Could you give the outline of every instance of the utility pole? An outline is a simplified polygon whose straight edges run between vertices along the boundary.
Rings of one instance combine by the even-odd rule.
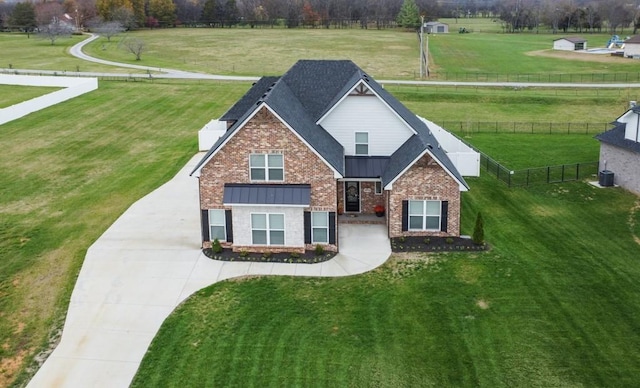
[[[420,54],[420,78],[422,79],[424,76],[425,71],[424,70],[424,61],[423,40],[424,20],[424,16],[421,16],[420,35],[419,34]]]

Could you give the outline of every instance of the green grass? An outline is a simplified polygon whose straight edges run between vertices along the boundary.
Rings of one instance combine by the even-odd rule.
[[[0,84],[0,109],[37,97],[59,90],[60,88],[42,87],[17,86]]]
[[[49,41],[39,39],[32,34],[28,39],[27,34],[17,33],[0,33],[0,51],[3,55],[0,59],[0,68],[69,71],[113,72],[122,73],[131,73],[140,72],[133,69],[127,69],[88,62],[72,57],[68,52],[70,47],[89,36],[74,36],[57,40],[55,45],[51,45]]]
[[[461,34],[455,33],[430,36],[429,45],[433,69],[438,73],[444,72],[455,73],[525,74],[586,74],[638,72],[636,62],[623,58],[603,57],[599,55],[587,54],[580,55],[570,52],[557,52],[552,51],[553,41],[559,35],[545,34]],[[587,35],[589,48],[604,47],[610,36],[606,34]],[[559,57],[550,57],[530,54],[542,50]]]
[[[593,162],[598,161],[600,143],[590,135],[544,134],[540,135],[522,134],[488,134],[481,133],[466,136],[462,138],[501,164],[513,170],[587,162]]]
[[[88,45],[85,50],[88,54],[102,58],[123,62],[147,65],[162,68],[174,68],[218,74],[259,75],[280,75],[300,59],[350,59],[375,77],[413,78],[417,68],[418,48],[416,34],[392,30],[366,30],[354,29],[344,30],[304,29],[211,29],[207,28],[135,31],[127,34],[145,41],[147,47],[140,61],[135,61],[135,57],[122,49],[120,42],[126,35],[117,36],[109,42],[102,38]]]
[[[412,111],[437,123],[446,122],[478,122],[513,121],[519,122],[586,123],[609,123],[624,113],[628,108],[629,100],[640,100],[640,89],[601,89],[591,90],[577,89],[523,88],[505,88],[418,86],[413,87],[386,85],[386,89],[402,101]],[[450,128],[455,132],[459,128]]]
[[[581,182],[569,184],[541,186],[531,190],[508,189],[488,177],[470,180],[471,190],[463,198],[463,232],[470,233],[478,210],[484,214],[486,238],[493,250],[480,254],[445,254],[394,258],[382,268],[360,276],[332,279],[270,277],[221,282],[199,292],[170,315],[154,340],[134,380],[133,387],[161,386],[352,386],[356,387],[453,386],[509,387],[514,386],[636,386],[640,365],[640,318],[637,313],[640,306],[638,247],[629,224],[630,210],[638,198],[620,189],[600,190]]]
[[[47,345],[49,331],[59,329],[66,312],[69,297],[87,248],[133,202],[172,177],[197,152],[197,131],[211,119],[220,115],[248,89],[249,83],[193,82],[103,82],[98,90],[0,126],[0,232],[0,359],[13,367],[0,369],[0,387],[13,379],[23,362],[28,362],[41,347]]]
[[[91,55],[117,61],[221,74],[257,75],[262,74],[275,75],[286,71],[297,59],[350,59],[377,78],[416,78],[418,70],[417,59],[419,49],[415,34],[397,30],[372,30],[350,29],[335,30],[313,29],[171,29],[140,31],[127,34],[144,40],[148,47],[141,61],[135,61],[133,55],[123,50],[119,42],[127,35],[121,35],[108,42],[104,38],[92,43],[85,50]],[[587,78],[564,79],[588,82],[591,74],[614,73],[638,73],[635,62],[622,58],[615,58],[584,54],[577,61],[574,53],[557,53],[550,49],[558,35],[546,34],[519,34],[485,33],[459,34],[455,31],[449,34],[430,35],[429,40],[433,78],[443,78],[445,73],[473,73],[472,80],[495,80],[488,74],[534,74],[541,76],[560,74],[581,74]],[[609,38],[606,34],[588,35],[590,47],[604,46]],[[511,80],[526,81],[545,81],[544,76]],[[545,56],[531,54],[539,51],[545,51]]]

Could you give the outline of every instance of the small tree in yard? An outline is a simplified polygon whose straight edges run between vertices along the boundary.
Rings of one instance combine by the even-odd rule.
[[[120,21],[110,21],[104,22],[98,24],[94,29],[94,31],[103,36],[107,38],[108,42],[114,36],[120,33],[125,31],[125,27],[123,25]]]
[[[483,245],[485,241],[484,240],[484,232],[483,219],[481,213],[479,212],[477,216],[475,225],[472,238],[473,242],[477,245]]]
[[[143,40],[136,38],[126,38],[121,41],[122,46],[124,47],[126,51],[130,52],[135,55],[137,61],[141,61],[141,55],[145,48],[145,44]]]
[[[56,40],[61,37],[70,37],[73,31],[73,26],[63,22],[62,22],[56,18],[49,23],[49,24],[38,27],[38,35],[44,39],[48,39],[51,43],[51,45],[54,45]]]

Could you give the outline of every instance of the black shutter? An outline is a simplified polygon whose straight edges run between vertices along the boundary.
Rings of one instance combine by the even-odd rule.
[[[447,232],[448,218],[448,201],[442,201],[441,204],[441,231],[446,232]]]
[[[334,212],[329,212],[329,244],[335,244],[336,242],[336,213]]]
[[[206,209],[201,209],[201,223],[202,237],[202,241],[208,241],[210,240],[209,219],[208,210]]]
[[[409,220],[408,213],[408,202],[409,201],[406,200],[402,201],[402,231],[407,231],[408,229]]]
[[[309,212],[304,212],[304,238],[305,244],[311,244],[311,237],[311,213]]]
[[[233,233],[232,218],[232,214],[231,210],[225,210],[225,216],[226,236],[226,241],[232,243],[233,241]]]

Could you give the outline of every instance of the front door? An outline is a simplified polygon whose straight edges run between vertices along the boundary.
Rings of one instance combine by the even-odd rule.
[[[359,182],[355,181],[346,181],[345,184],[345,212],[360,212],[360,187]]]

